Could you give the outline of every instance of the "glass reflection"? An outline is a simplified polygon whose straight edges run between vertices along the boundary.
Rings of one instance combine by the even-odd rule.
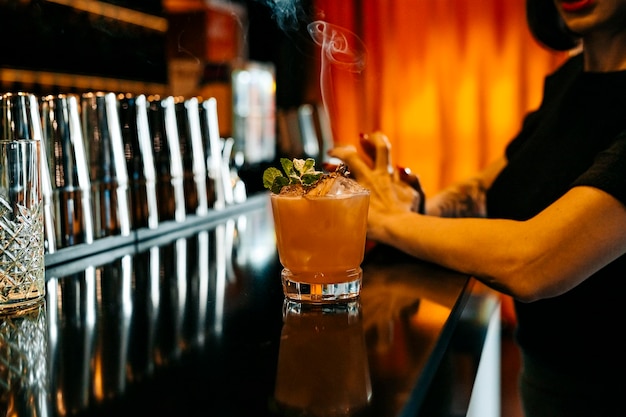
[[[128,376],[129,382],[139,382],[152,375],[155,369],[154,356],[156,332],[158,321],[160,302],[159,275],[161,259],[159,246],[152,246],[136,254],[133,259],[134,272],[132,278],[131,290],[132,316],[130,322],[130,336],[128,358]]]
[[[314,305],[285,300],[283,306],[283,327],[281,335],[275,390],[275,400],[278,409],[288,415],[325,416],[350,416],[362,411],[371,401],[371,385],[365,340],[363,332],[361,306],[359,300],[348,303]]]
[[[45,416],[49,414],[48,393],[48,369],[46,360],[48,347],[47,338],[47,324],[45,302],[41,302],[32,308],[12,315],[0,316],[0,412],[7,416],[18,416],[22,415]]]
[[[162,258],[168,261],[160,263],[159,280],[160,304],[156,337],[155,354],[155,362],[157,366],[164,366],[176,360],[180,357],[182,346],[182,328],[186,298],[186,241],[183,237],[170,244],[162,247]]]
[[[121,248],[66,264],[61,264],[47,270],[49,363],[50,405],[55,416],[81,415],[114,399],[133,395],[154,377],[158,377],[160,369],[167,372],[193,354],[210,351],[222,338],[221,330],[229,316],[245,306],[238,298],[245,289],[240,279],[241,271],[252,252],[249,230],[260,232],[259,222],[267,223],[266,217],[238,217],[221,222],[212,229],[174,236],[162,236],[130,248]]]
[[[92,371],[93,395],[96,401],[100,402],[108,398],[113,398],[125,391],[126,387],[126,367],[129,339],[129,332],[132,314],[131,291],[132,259],[129,254],[111,263],[96,268],[96,288],[97,292],[96,317],[97,335],[94,354]]]
[[[202,347],[205,343],[205,330],[207,325],[208,315],[208,304],[210,299],[209,276],[209,233],[205,231],[199,233],[192,239],[188,239],[187,244],[187,270],[185,271],[187,278],[187,282],[186,286],[187,290],[185,306],[185,314],[183,328],[183,349],[186,350],[196,347]]]
[[[51,277],[48,281],[48,309],[50,341],[50,357],[51,363],[50,382],[56,414],[62,416],[76,413],[86,408],[90,402],[91,372],[91,363],[95,341],[96,300],[95,267],[88,266],[81,272],[76,272],[61,278]]]
[[[232,256],[234,240],[235,226],[234,220],[230,219],[224,224],[218,225],[215,230],[215,291],[214,314],[215,318],[212,330],[218,340],[221,336],[223,331],[223,325],[225,317],[225,303],[227,288],[229,283],[234,283],[235,277],[232,261]]]

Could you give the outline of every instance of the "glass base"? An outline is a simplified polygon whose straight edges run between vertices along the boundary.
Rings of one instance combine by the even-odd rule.
[[[360,267],[352,270],[346,271],[345,277],[348,281],[337,283],[322,283],[324,284],[303,282],[303,277],[292,273],[289,269],[284,268],[281,273],[282,282],[284,295],[290,299],[304,302],[319,303],[327,303],[353,300],[359,296],[362,284],[362,270]]]

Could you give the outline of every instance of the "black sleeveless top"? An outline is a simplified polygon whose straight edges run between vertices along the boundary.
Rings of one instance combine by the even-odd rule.
[[[574,186],[585,185],[603,189],[626,205],[626,71],[606,73],[583,73],[582,55],[571,58],[545,80],[543,101],[538,109],[526,116],[521,131],[506,148],[508,163],[487,193],[487,209],[489,217],[522,220],[532,217],[556,200]],[[626,338],[622,333],[626,331],[626,256],[622,256],[569,292],[560,296],[531,303],[515,303],[518,323],[517,338],[523,353],[560,374],[568,377],[585,379],[603,377],[612,373],[626,375],[625,360],[618,358],[626,357]]]

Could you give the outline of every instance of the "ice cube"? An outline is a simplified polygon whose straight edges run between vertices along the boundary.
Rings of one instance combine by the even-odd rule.
[[[353,179],[340,175],[329,175],[331,176],[324,177],[313,189],[309,191],[308,195],[318,196],[329,195],[337,195],[359,193],[367,190]]]

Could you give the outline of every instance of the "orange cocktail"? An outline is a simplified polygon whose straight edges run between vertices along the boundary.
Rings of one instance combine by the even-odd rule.
[[[364,256],[369,198],[369,191],[361,189],[350,193],[333,195],[302,195],[294,196],[278,194],[271,194],[271,203],[273,212],[279,257],[284,269],[282,273],[283,287],[287,297],[299,300],[320,302],[354,298],[360,293],[362,273],[360,265]]]

